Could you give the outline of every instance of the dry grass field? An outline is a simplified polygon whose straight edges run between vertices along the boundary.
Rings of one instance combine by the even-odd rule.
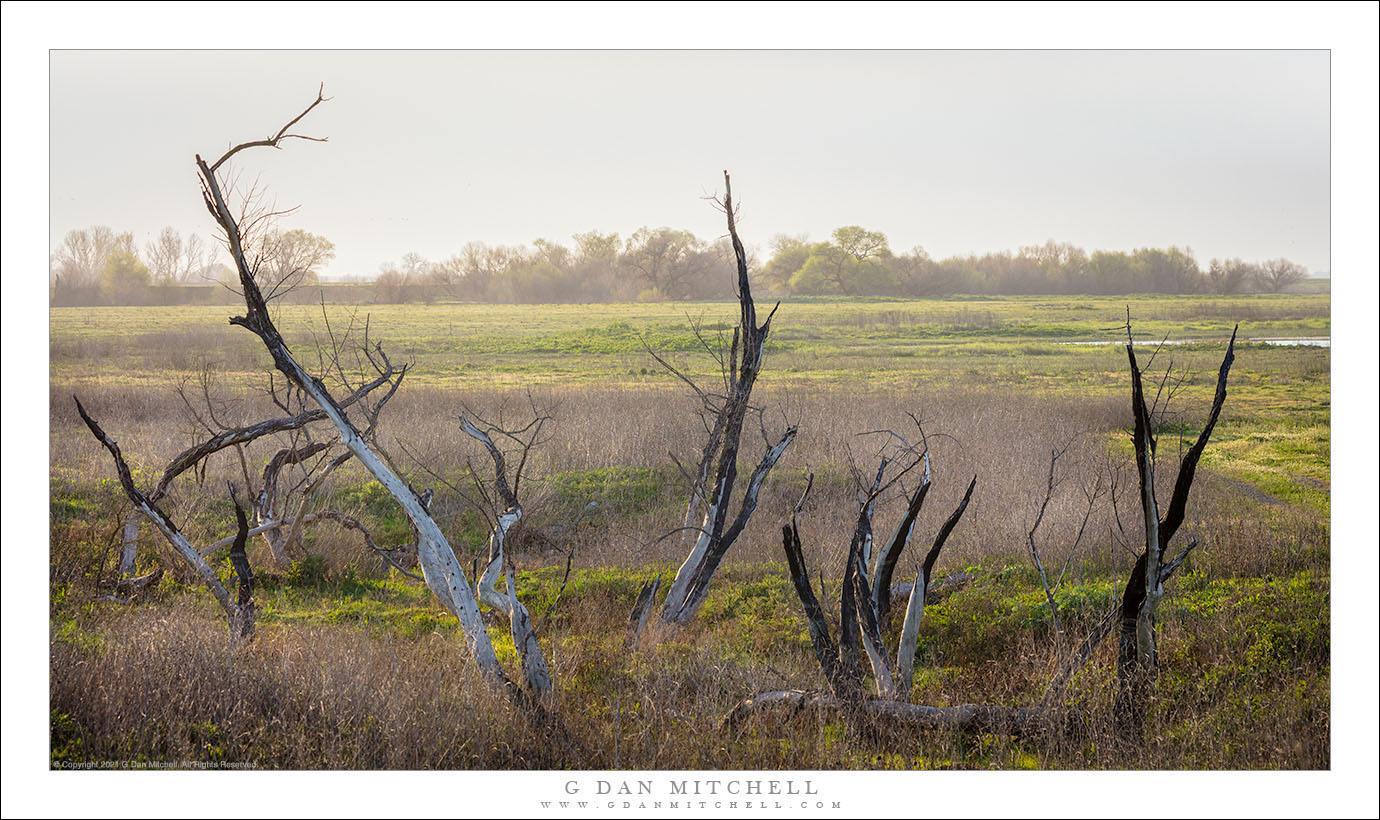
[[[207,371],[222,420],[239,424],[277,414],[264,392],[271,364],[257,338],[227,324],[224,308],[66,308],[51,312],[51,752],[53,765],[101,760],[247,762],[262,768],[1328,768],[1330,760],[1330,348],[1266,342],[1329,336],[1326,295],[1233,297],[1116,297],[787,302],[778,312],[757,392],[768,436],[794,423],[800,433],[765,486],[756,517],[729,555],[701,612],[684,629],[655,628],[634,651],[624,651],[624,624],[640,584],[684,559],[684,538],[657,538],[681,525],[688,488],[668,454],[696,452],[703,436],[688,389],[656,366],[643,343],[698,377],[716,373],[692,326],[715,339],[732,326],[737,303],[565,306],[284,307],[277,322],[304,363],[334,335],[364,327],[411,370],[377,431],[414,486],[439,488],[433,510],[467,570],[486,548],[483,519],[434,477],[460,482],[484,453],[458,429],[464,407],[489,417],[520,412],[531,398],[550,413],[549,439],[533,454],[516,545],[519,595],[535,616],[555,683],[556,707],[581,755],[552,744],[481,684],[457,624],[423,586],[388,568],[350,532],[327,524],[306,531],[291,567],[270,567],[262,544],[249,549],[260,575],[258,635],[247,645],[233,643],[210,597],[148,526],[141,536],[138,569],[167,568],[163,581],[130,602],[109,600],[121,521],[129,511],[110,460],[76,417],[74,393],[119,443],[144,488],[198,433],[178,393]],[[718,722],[735,703],[760,690],[823,685],[781,550],[780,530],[811,473],[816,487],[800,517],[804,552],[834,604],[857,508],[849,465],[874,470],[881,440],[869,431],[903,429],[914,412],[929,434],[935,482],[918,531],[934,533],[975,474],[978,487],[935,572],[972,572],[971,584],[926,610],[911,701],[935,706],[976,702],[1022,705],[1038,699],[1055,663],[1053,620],[1025,542],[1042,500],[1051,450],[1069,446],[1038,541],[1046,561],[1067,569],[1055,599],[1066,631],[1079,636],[1116,604],[1134,559],[1136,520],[1129,384],[1121,339],[1128,305],[1144,346],[1172,337],[1155,362],[1185,373],[1160,448],[1194,437],[1205,418],[1226,337],[1242,323],[1228,397],[1190,501],[1184,535],[1202,543],[1169,588],[1161,614],[1161,659],[1143,744],[1128,746],[1109,730],[1115,649],[1111,640],[1076,679],[1067,699],[1068,731],[1035,737],[937,732],[858,738],[827,714],[804,713],[723,732]],[[244,470],[229,450],[178,481],[163,506],[197,544],[233,534],[233,511],[220,489]],[[319,491],[319,502],[367,519],[380,543],[408,540],[400,508],[361,469],[346,464]],[[1119,507],[1099,500],[1075,545],[1093,485],[1120,478]],[[878,530],[891,530],[904,503],[892,492],[878,508]],[[764,445],[754,423],[745,428],[743,460],[755,462]],[[282,443],[268,439],[246,449],[256,471]],[[503,620],[489,628],[503,661],[515,653]],[[911,581],[919,556],[907,554],[897,576]],[[567,555],[574,569],[559,596]]]

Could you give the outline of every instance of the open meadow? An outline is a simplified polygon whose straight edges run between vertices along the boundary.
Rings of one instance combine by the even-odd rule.
[[[551,417],[525,466],[522,521],[509,540],[517,593],[534,618],[569,745],[552,743],[509,701],[484,688],[457,621],[427,588],[364,547],[358,532],[330,521],[301,529],[284,566],[257,537],[247,551],[259,580],[255,639],[233,642],[210,594],[147,522],[141,530],[135,574],[167,570],[158,582],[129,596],[115,593],[121,525],[131,510],[110,458],[77,416],[73,394],[120,446],[139,486],[148,491],[171,459],[215,428],[281,415],[267,391],[273,361],[257,337],[227,323],[227,307],[57,307],[50,312],[51,763],[116,760],[249,763],[262,768],[1327,768],[1330,764],[1330,366],[1328,294],[1235,296],[976,297],[923,300],[788,300],[775,314],[756,391],[739,458],[744,476],[789,424],[799,432],[763,486],[757,513],[727,556],[698,614],[680,628],[652,622],[633,648],[625,647],[627,619],[643,582],[675,573],[693,539],[682,532],[689,486],[671,455],[693,464],[705,439],[694,393],[647,350],[706,385],[721,377],[710,351],[727,344],[738,317],[738,302],[533,306],[474,305],[282,306],[273,319],[304,366],[348,359],[366,335],[409,371],[371,433],[412,488],[436,490],[431,510],[472,581],[486,559],[489,523],[466,497],[489,457],[460,427],[460,412],[517,419],[534,404]],[[1172,364],[1158,454],[1169,465],[1202,429],[1232,326],[1240,325],[1223,413],[1204,452],[1179,539],[1200,542],[1159,605],[1161,670],[1152,685],[1143,742],[1126,744],[1110,729],[1117,640],[1106,641],[1067,689],[1062,731],[1032,735],[936,730],[860,736],[829,712],[800,710],[721,727],[736,703],[762,690],[824,686],[782,548],[782,531],[811,474],[814,488],[798,517],[804,557],[834,618],[858,506],[854,470],[869,474],[892,433],[924,425],[934,483],[915,530],[927,542],[977,477],[971,502],[935,567],[935,579],[963,574],[966,583],[924,609],[908,701],[930,705],[1036,703],[1064,652],[1116,606],[1144,539],[1137,496],[1125,330],[1128,308],[1147,379]],[[219,452],[175,481],[161,506],[196,545],[236,533],[225,481],[250,482],[288,437]],[[358,464],[348,461],[304,497],[307,507],[345,510],[386,547],[413,539],[403,510]],[[906,508],[900,485],[878,499],[877,532],[891,532]],[[484,615],[499,659],[511,668],[516,654],[505,615]],[[918,542],[897,566],[897,581],[913,582],[924,549]],[[1031,529],[1055,589],[1047,597],[1030,551]],[[1042,515],[1052,451],[1064,451]],[[211,557],[222,578],[234,577],[224,549]],[[1166,500],[1174,483],[1169,466],[1158,476]]]

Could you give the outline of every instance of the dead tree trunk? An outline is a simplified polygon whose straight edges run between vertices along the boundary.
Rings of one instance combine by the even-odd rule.
[[[947,539],[965,511],[977,480],[974,476],[961,503],[939,531],[912,588],[906,622],[896,654],[896,665],[893,669],[882,636],[883,613],[890,594],[890,582],[895,566],[914,535],[915,523],[929,489],[928,454],[922,454],[888,481],[887,468],[893,463],[884,457],[869,486],[862,490],[857,521],[850,542],[840,594],[838,638],[836,643],[812,587],[801,547],[798,517],[812,486],[813,476],[794,511],[790,525],[782,528],[783,546],[794,587],[805,613],[814,652],[835,701],[847,710],[858,711],[864,701],[860,660],[865,653],[871,666],[877,697],[891,701],[908,696],[915,647],[928,579]],[[898,482],[903,475],[922,461],[926,466],[926,479],[914,493],[908,495],[905,514],[877,557],[874,578],[869,582],[876,501],[883,491]]]
[[[519,656],[528,688],[539,696],[548,694],[552,686],[551,678],[529,613],[516,594],[511,556],[505,550],[505,543],[510,530],[522,519],[523,511],[517,493],[521,478],[522,465],[526,463],[527,455],[535,444],[545,417],[538,416],[528,428],[531,432],[530,439],[520,439],[521,433],[499,430],[488,425],[483,430],[466,415],[461,415],[461,426],[465,433],[483,445],[493,461],[495,476],[493,497],[497,508],[489,543],[489,561],[479,579],[477,589],[480,600],[508,616],[512,640]],[[506,457],[490,435],[500,433],[510,439],[517,440],[523,447],[521,459],[510,485]],[[505,589],[501,592],[497,583],[505,580]]]
[[[118,445],[86,411],[80,401],[74,397],[78,413],[93,435],[110,453],[114,461],[120,483],[126,495],[140,512],[149,519],[213,595],[225,614],[231,633],[237,637],[248,637],[253,631],[252,575],[245,559],[242,574],[239,565],[235,567],[241,581],[240,600],[233,599],[214,570],[172,521],[153,501],[138,490]],[[240,527],[236,540],[241,546],[247,535],[247,524],[237,503]]]
[[[1146,403],[1142,371],[1136,358],[1128,315],[1126,348],[1130,368],[1134,425],[1133,435],[1145,536],[1145,548],[1139,557],[1124,590],[1121,603],[1115,711],[1119,727],[1128,736],[1137,737],[1145,715],[1150,683],[1157,669],[1156,632],[1156,611],[1163,594],[1165,548],[1183,523],[1189,494],[1198,464],[1225,402],[1228,375],[1234,360],[1234,330],[1219,370],[1214,397],[1208,418],[1198,437],[1181,460],[1168,510],[1161,520],[1154,488],[1155,460],[1157,441],[1155,408]]]
[[[280,496],[279,474],[285,467],[301,464],[310,458],[326,450],[329,445],[325,442],[313,442],[302,446],[282,448],[270,459],[264,469],[260,491],[252,504],[257,524],[288,518],[285,508],[286,500]],[[293,523],[285,534],[283,526],[264,530],[262,535],[269,547],[275,566],[280,569],[285,569],[292,563],[292,557],[289,553],[289,545],[295,541],[300,531],[302,512],[300,504],[296,514],[291,516]]]
[[[687,381],[714,411],[714,419],[692,483],[686,526],[700,510],[704,511],[696,542],[670,584],[661,612],[663,622],[681,624],[691,619],[704,600],[716,570],[755,512],[761,487],[797,432],[790,426],[776,443],[769,443],[749,478],[734,516],[730,517],[731,497],[737,483],[738,458],[743,425],[750,408],[751,392],[762,367],[764,346],[776,307],[759,326],[748,275],[746,251],[736,232],[735,215],[729,176],[725,171],[725,195],[722,203],[736,260],[740,316],[725,365],[726,394],[716,400],[653,353],[661,364]],[[711,481],[710,464],[715,465]]]
[[[285,138],[311,139],[288,131],[325,99],[319,92],[316,100],[269,139],[237,144],[212,163],[196,156],[205,205],[221,229],[236,269],[246,308],[245,315],[231,318],[229,323],[249,329],[261,340],[280,372],[317,405],[338,431],[343,444],[397,501],[419,533],[418,555],[425,579],[439,601],[459,619],[475,662],[490,680],[501,685],[508,683],[481,619],[478,604],[463,569],[444,535],[413,492],[369,446],[338,400],[328,390],[324,382],[308,373],[294,358],[273,321],[244,249],[241,226],[227,203],[217,173],[224,163],[243,150],[255,147],[277,147]]]
[[[214,454],[229,449],[245,448],[269,436],[299,431],[326,418],[324,411],[315,408],[241,427],[226,427],[216,431],[208,438],[182,451],[169,462],[155,487],[146,498],[156,504],[164,498],[171,489],[176,479],[203,464]],[[139,578],[134,578],[140,523],[146,518],[137,505],[127,517],[122,532],[122,545],[119,563],[117,592],[134,590],[155,581],[161,570]],[[347,408],[363,402],[375,391],[387,384],[387,389],[378,401],[366,409],[371,418],[376,418],[389,399],[396,391],[406,373],[406,367],[395,368],[385,360],[375,379],[361,385],[340,401],[341,406]],[[257,522],[254,535],[280,529],[283,522],[271,516],[271,509],[255,501]],[[246,468],[245,481],[251,482]],[[265,466],[266,479],[270,469]],[[277,476],[277,467],[271,474]],[[269,542],[271,550],[276,546]]]
[[[882,634],[877,585],[889,585],[894,566],[912,538],[917,518],[930,485],[928,470],[924,483],[907,498],[907,508],[898,527],[880,554],[875,579],[869,583],[869,556],[875,504],[882,491],[900,479],[899,475],[888,481],[885,476],[889,461],[884,458],[875,477],[863,495],[841,586],[838,637],[836,642],[812,586],[801,546],[798,517],[812,486],[813,476],[795,509],[789,526],[782,527],[783,547],[794,588],[803,608],[815,656],[830,694],[790,690],[761,693],[741,702],[724,720],[724,727],[732,727],[755,711],[781,704],[841,710],[853,731],[870,731],[868,722],[880,719],[921,727],[979,728],[1001,724],[1030,724],[1032,709],[997,706],[925,707],[907,703],[912,679],[915,649],[929,580],[942,549],[967,508],[976,484],[974,476],[958,506],[939,529],[912,588],[893,669]],[[866,654],[873,673],[875,697],[865,695],[860,657]]]
[[[236,601],[238,612],[238,622],[232,624],[232,630],[237,630],[239,638],[247,640],[253,637],[255,625],[255,607],[253,600],[255,581],[246,551],[249,526],[246,514],[238,499],[234,486],[230,483],[229,488],[230,497],[235,507],[237,526],[237,533],[230,550],[230,561],[238,580],[238,596]]]

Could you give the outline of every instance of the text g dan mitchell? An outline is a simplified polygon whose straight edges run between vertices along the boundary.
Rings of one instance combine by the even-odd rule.
[[[661,783],[649,779],[631,780],[614,780],[596,779],[590,782],[571,780],[564,782],[564,792],[569,795],[675,797],[711,796],[815,796],[819,794],[816,783],[808,779],[734,779],[672,780]]]

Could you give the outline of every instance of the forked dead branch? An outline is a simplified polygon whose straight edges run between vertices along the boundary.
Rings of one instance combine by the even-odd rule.
[[[751,394],[762,367],[765,344],[778,303],[759,326],[752,294],[746,252],[736,230],[736,215],[729,174],[724,171],[725,195],[719,206],[725,215],[735,259],[740,316],[726,356],[719,356],[724,393],[704,388],[649,349],[658,363],[689,385],[699,398],[707,436],[693,474],[686,473],[691,487],[684,528],[697,532],[694,544],[672,581],[662,605],[661,620],[671,625],[688,623],[704,601],[714,574],[755,513],[763,484],[798,432],[792,424],[774,444],[763,430],[765,449],[739,497],[736,513],[732,512],[733,495],[738,483],[738,460],[744,423],[753,410]],[[660,582],[660,577],[644,585],[628,621],[634,642],[644,626]]]
[[[275,404],[289,415],[238,426],[222,423],[214,409],[208,380],[203,376],[198,396],[190,396],[184,385],[182,399],[193,419],[209,434],[174,457],[164,469],[157,485],[147,496],[155,504],[163,499],[182,475],[202,469],[210,456],[230,449],[237,455],[256,516],[250,535],[264,535],[274,561],[281,570],[289,560],[283,529],[310,523],[309,517],[278,515],[275,510],[293,506],[293,490],[283,493],[276,480],[287,463],[302,465],[304,459],[327,448],[308,454],[297,449],[297,438],[307,427],[327,419],[322,409],[302,407],[299,399],[292,408],[293,396],[270,389]],[[376,378],[363,383],[340,401],[343,407],[369,400],[377,391],[382,390],[365,412],[375,422],[405,377],[406,367],[395,368],[386,357],[370,360],[380,364]],[[157,581],[161,570],[134,578],[140,523],[146,518],[137,505],[125,519],[118,569],[117,592],[132,592]],[[256,492],[248,463],[247,449],[258,441],[288,435],[290,443],[264,464],[262,488]],[[325,510],[308,516],[341,518],[347,515],[340,511]],[[325,465],[332,470],[350,456],[342,453]],[[312,476],[311,485],[318,485],[326,475]],[[228,543],[219,542],[202,552],[225,547]],[[204,410],[198,410],[195,404],[205,404]]]
[[[380,410],[397,389],[405,370],[393,368],[380,345],[366,346],[362,352],[378,371],[378,377],[337,398],[322,376],[309,373],[292,353],[275,324],[256,277],[258,264],[246,255],[243,230],[228,202],[219,172],[228,159],[252,147],[278,147],[282,139],[322,140],[289,132],[326,98],[319,91],[316,99],[271,138],[237,144],[212,162],[196,156],[205,206],[216,221],[236,269],[247,312],[229,321],[254,333],[265,346],[301,409],[293,415],[241,428],[224,429],[180,455],[168,468],[156,494],[165,493],[171,481],[215,452],[247,443],[267,434],[305,430],[312,422],[328,421],[345,452],[320,464],[324,474],[350,457],[358,461],[391,495],[405,512],[416,537],[417,558],[426,583],[444,607],[459,620],[475,662],[488,680],[510,691],[548,725],[552,718],[529,694],[540,698],[550,691],[550,678],[526,610],[515,597],[509,565],[506,595],[490,583],[491,603],[501,605],[512,621],[515,644],[521,649],[524,687],[513,685],[502,669],[481,618],[477,598],[453,549],[428,511],[427,495],[417,493],[400,478],[387,455],[369,441]],[[119,448],[77,404],[92,432],[114,456],[125,492],[212,590],[239,636],[251,632],[240,624],[253,613],[231,598],[208,563],[150,498],[138,492],[120,454]],[[325,456],[329,443],[305,440],[282,449],[267,464],[256,508],[267,521],[254,529],[263,534],[291,527],[282,545],[285,549],[308,518],[300,502],[292,516],[281,514],[289,506],[279,492],[283,469]],[[514,495],[507,487],[502,458],[495,455],[497,484],[508,503],[492,541],[493,567],[503,567],[503,521],[515,521],[522,513]],[[239,533],[232,540],[237,564],[242,558],[241,546],[251,531],[241,510]],[[461,428],[496,452],[487,433],[464,418]],[[334,345],[329,363],[345,384],[339,346]],[[382,398],[369,404],[370,393],[387,386]],[[309,477],[299,485],[308,490],[313,480]]]
[[[1193,539],[1173,561],[1165,561],[1167,546],[1184,522],[1190,492],[1198,464],[1225,404],[1228,375],[1234,360],[1235,327],[1219,369],[1212,405],[1200,434],[1181,458],[1168,509],[1161,519],[1155,491],[1155,478],[1158,432],[1169,402],[1147,404],[1141,368],[1137,360],[1128,309],[1126,347],[1132,386],[1133,438],[1146,543],[1126,586],[1121,605],[1118,656],[1116,710],[1119,727],[1126,735],[1139,735],[1150,694],[1148,685],[1158,669],[1156,613],[1164,592],[1164,581],[1199,543]],[[1172,373],[1172,363],[1160,384],[1160,394]]]
[[[837,640],[814,591],[802,549],[799,518],[813,486],[813,475],[793,512],[790,525],[782,527],[783,547],[795,590],[804,612],[814,652],[828,691],[782,690],[760,693],[738,704],[722,721],[725,728],[732,729],[760,710],[785,705],[839,710],[852,730],[868,732],[879,719],[927,728],[946,727],[961,729],[1027,729],[1037,717],[1033,710],[990,706],[927,707],[909,703],[918,637],[928,590],[939,555],[966,511],[978,481],[974,475],[958,505],[939,528],[911,586],[893,663],[884,638],[890,609],[891,581],[897,564],[915,536],[916,523],[932,484],[930,454],[903,441],[898,453],[882,457],[871,483],[859,487],[859,508],[846,559],[840,594]],[[904,492],[906,508],[894,529],[874,557],[874,521],[878,499],[913,470],[923,467],[923,479],[913,491]],[[866,654],[873,678],[874,695],[865,694],[861,655]]]

